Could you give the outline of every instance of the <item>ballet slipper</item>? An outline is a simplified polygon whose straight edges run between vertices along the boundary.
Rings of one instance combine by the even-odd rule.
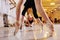
[[[48,29],[48,37],[52,37],[54,33],[54,30],[53,23],[52,23],[48,21],[47,20],[46,27],[48,27],[49,31]]]

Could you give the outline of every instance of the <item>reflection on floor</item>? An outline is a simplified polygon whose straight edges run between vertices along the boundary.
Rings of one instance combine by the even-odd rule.
[[[60,40],[60,24],[54,24],[55,32],[54,34],[53,37],[49,37],[49,38],[47,38],[45,37],[45,33],[46,31],[50,31],[45,26],[42,31],[42,27],[39,27],[38,25],[35,25],[34,27],[31,28],[26,28],[26,27],[25,28],[24,27],[22,31],[20,30],[18,31],[18,33],[16,34],[16,36],[13,36],[13,32],[14,30],[13,30],[14,28],[13,29],[11,27],[10,32],[8,33],[8,31],[6,31],[6,29],[3,28],[0,28],[0,40]],[[10,36],[7,37],[6,35],[9,35],[10,34]],[[13,31],[11,31],[11,29],[12,29]],[[7,30],[9,30],[8,28]],[[36,27],[36,26],[38,26]],[[4,30],[5,30],[5,31]],[[7,33],[8,33],[8,34]],[[4,36],[5,35],[5,36]]]

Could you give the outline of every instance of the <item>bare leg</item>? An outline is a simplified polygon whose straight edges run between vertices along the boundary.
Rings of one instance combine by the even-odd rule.
[[[40,12],[40,13],[45,20],[46,22],[50,27],[49,27],[52,32],[54,31],[53,24],[48,17],[46,13],[43,8],[42,4],[42,0],[35,0],[35,4],[38,12]]]
[[[49,19],[46,13],[43,8],[42,3],[42,1],[40,0],[35,0],[36,7],[38,12],[40,12],[40,13],[43,17],[45,20],[45,21],[49,20]]]
[[[18,4],[16,6],[16,24],[14,36],[18,31],[19,29],[19,22],[20,14],[21,6],[23,2],[23,0],[19,0]]]
[[[24,16],[22,14],[21,23],[20,29],[22,29],[22,26],[24,25],[22,25],[24,21]]]

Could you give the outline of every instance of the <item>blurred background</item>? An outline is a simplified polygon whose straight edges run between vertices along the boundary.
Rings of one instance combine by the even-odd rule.
[[[60,23],[60,0],[44,0],[42,1],[44,9],[48,15],[50,19],[53,23],[56,23],[59,24]],[[11,0],[12,1],[12,3],[9,0],[10,9],[7,14],[8,15],[8,22],[12,24],[15,23],[16,20],[16,6],[18,2],[17,0]],[[2,13],[0,13],[0,22],[1,24],[0,25],[3,26],[3,16]],[[39,12],[37,13],[42,22],[45,22],[43,18],[40,14]],[[28,11],[30,14],[32,14],[33,17],[33,14],[32,14],[32,9],[31,8]],[[25,7],[22,5],[22,10],[21,11],[22,12],[23,8]],[[0,1],[0,6],[1,6],[1,1]],[[24,3],[23,4],[25,3],[25,0],[24,0]],[[27,16],[27,13],[26,16]],[[0,7],[1,8],[1,7]],[[0,9],[1,10],[1,9]]]

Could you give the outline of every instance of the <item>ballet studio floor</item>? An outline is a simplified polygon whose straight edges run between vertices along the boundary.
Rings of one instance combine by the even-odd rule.
[[[42,27],[37,26],[39,25],[34,25],[32,28],[28,27],[29,28],[25,27],[24,27],[22,31],[20,29],[18,32],[15,36],[13,35],[14,29],[15,28],[7,28],[9,29],[5,28],[0,28],[0,40],[60,40],[60,24],[54,24],[54,29],[55,31],[53,37],[46,37],[45,33],[46,34],[48,34],[44,32],[49,31],[47,27],[45,25],[43,29],[42,28]],[[10,32],[7,31],[8,29],[9,31]]]

